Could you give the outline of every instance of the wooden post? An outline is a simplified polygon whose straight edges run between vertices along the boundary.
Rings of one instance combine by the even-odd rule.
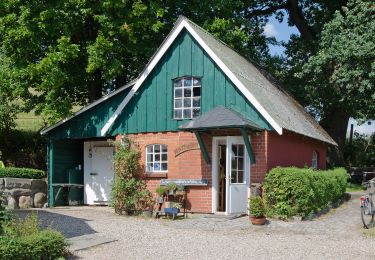
[[[248,135],[245,129],[243,128],[240,129],[240,130],[244,140],[245,146],[247,150],[248,154],[249,155],[251,164],[255,164],[256,162],[255,156],[250,143]]]
[[[48,143],[48,148],[47,146],[48,154],[48,160],[47,158],[48,163],[47,167],[48,171],[48,197],[49,207],[53,207],[54,205],[54,199],[53,182],[53,172],[54,168],[53,161],[54,149],[54,145],[53,140],[50,139]]]
[[[197,139],[201,150],[204,158],[207,164],[210,164],[210,161],[208,153],[205,145],[201,136],[201,133],[197,131],[194,131],[194,133]]]

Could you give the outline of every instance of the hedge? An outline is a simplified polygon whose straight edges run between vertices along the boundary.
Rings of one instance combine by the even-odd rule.
[[[316,170],[305,168],[286,167],[286,168],[277,167],[271,170],[267,175],[264,182],[264,187],[267,212],[268,216],[276,216],[282,218],[286,218],[297,215],[305,217],[326,207],[331,203],[337,202],[344,194],[346,187],[348,175],[344,168],[338,168],[330,170]]]
[[[4,168],[0,168],[0,178],[2,177],[19,178],[23,178],[38,179],[42,178],[46,176],[46,174],[44,171],[35,169],[27,168],[21,168],[8,167]]]
[[[66,240],[62,234],[56,231],[52,230],[44,230],[37,233],[26,236],[16,237],[12,237],[0,236],[0,259],[24,260],[28,259],[33,260],[33,259],[37,260],[42,259],[42,260],[63,258],[67,253],[67,244]]]

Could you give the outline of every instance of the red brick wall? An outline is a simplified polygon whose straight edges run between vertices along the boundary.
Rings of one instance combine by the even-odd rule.
[[[311,167],[312,161],[312,154],[314,150],[318,152],[318,168],[323,169],[326,167],[326,157],[327,145],[324,143],[301,135],[286,131],[285,130],[281,136],[274,132],[268,132],[268,169],[271,169],[277,166],[293,166],[302,167],[306,166]]]
[[[268,169],[267,155],[268,143],[268,131],[264,131],[259,133],[253,134],[251,136],[251,140],[250,140],[256,160],[256,164],[251,164],[250,171],[250,179],[251,183],[258,183],[262,182]]]
[[[145,166],[145,160],[146,146],[150,144],[163,144],[168,146],[168,171],[167,178],[172,179],[208,179],[208,187],[190,187],[187,192],[188,201],[187,206],[188,211],[195,212],[203,212],[208,213],[212,212],[212,169],[211,164],[206,163],[200,150],[193,150],[185,152],[177,156],[174,151],[182,145],[192,143],[198,145],[195,134],[186,132],[163,132],[161,133],[144,133],[129,135],[139,146],[141,161],[141,165]],[[312,152],[314,150],[318,151],[319,157],[319,168],[325,168],[326,146],[325,144],[303,136],[284,131],[283,135],[281,136],[274,132],[269,132],[265,131],[260,133],[251,134],[251,141],[256,160],[256,164],[251,165],[250,169],[251,183],[258,182],[262,182],[267,172],[274,167],[279,166],[295,166],[302,167],[306,165],[311,166]],[[210,158],[212,161],[212,136],[240,136],[240,131],[236,130],[229,130],[227,131],[211,131],[202,135],[205,144]],[[163,177],[156,177],[155,176],[146,178],[147,186],[153,194],[160,183],[160,181]]]
[[[145,166],[146,146],[150,144],[163,144],[168,146],[168,170],[167,179],[208,179],[209,185],[206,187],[190,187],[187,191],[187,196],[188,200],[187,207],[189,211],[196,212],[204,212],[208,213],[212,211],[211,198],[212,191],[211,186],[211,165],[206,164],[201,154],[200,150],[193,150],[185,152],[175,157],[175,149],[179,148],[181,145],[189,143],[195,143],[198,147],[198,143],[194,134],[186,132],[164,132],[160,133],[142,133],[128,136],[138,144],[141,158],[141,165]],[[156,197],[155,190],[159,185],[162,177],[154,177],[157,175],[150,175],[146,180],[147,186]],[[211,147],[207,146],[207,147],[211,152]]]

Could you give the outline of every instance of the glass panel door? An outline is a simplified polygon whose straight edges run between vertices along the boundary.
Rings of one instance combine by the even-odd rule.
[[[229,162],[227,165],[227,214],[238,213],[247,213],[247,207],[249,179],[249,158],[246,151],[243,139],[242,137],[227,137],[227,162]]]

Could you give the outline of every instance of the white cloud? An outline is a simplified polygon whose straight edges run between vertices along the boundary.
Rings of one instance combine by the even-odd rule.
[[[267,23],[264,28],[264,32],[263,32],[266,37],[275,37],[277,36],[277,32],[275,26],[273,24],[269,23]]]
[[[371,120],[367,121],[360,125],[358,125],[358,123],[355,119],[351,118],[349,120],[347,132],[347,137],[349,137],[350,133],[350,125],[353,124],[354,132],[368,136],[371,136],[374,132],[375,134],[375,120]]]

